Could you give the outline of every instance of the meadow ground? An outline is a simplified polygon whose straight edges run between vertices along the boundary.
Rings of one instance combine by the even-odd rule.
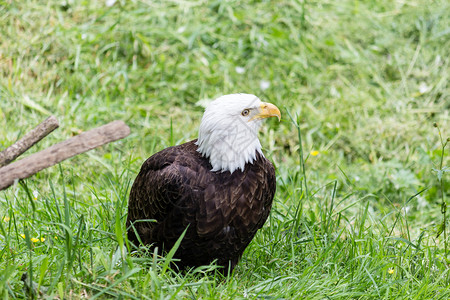
[[[325,299],[445,299],[450,297],[448,229],[443,226],[442,204],[450,195],[448,170],[450,147],[442,148],[450,134],[449,50],[450,46],[450,2],[442,0],[382,1],[323,0],[245,1],[78,1],[0,1],[0,149],[8,146],[52,113],[60,120],[60,128],[28,152],[33,153],[72,136],[115,119],[122,119],[132,128],[130,137],[78,156],[42,172],[0,193],[0,295],[2,299],[31,297],[76,299],[87,298],[166,299],[189,298],[198,299],[280,298]],[[227,280],[209,272],[214,266],[195,269],[184,275],[171,270],[168,258],[130,254],[124,229],[130,185],[144,159],[160,149],[196,138],[204,103],[218,96],[235,92],[250,92],[282,108],[282,123],[270,119],[259,135],[265,153],[277,168],[277,192],[270,218],[247,249],[234,273]],[[24,285],[23,276],[33,279],[33,286]]]

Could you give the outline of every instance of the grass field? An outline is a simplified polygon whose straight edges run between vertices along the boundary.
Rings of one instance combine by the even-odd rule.
[[[450,52],[450,2],[443,0],[382,1],[320,0],[248,1],[80,1],[0,1],[0,149],[9,146],[52,113],[59,119],[61,127],[28,152],[34,153],[67,138],[119,118],[132,127],[130,137],[83,154],[48,169],[0,193],[0,295],[1,299],[28,297],[70,299],[90,298],[157,299],[282,299],[450,299],[450,247],[445,240],[450,232],[443,225],[442,203],[450,198],[449,158],[450,114],[449,60]],[[143,161],[158,150],[196,138],[204,104],[220,95],[235,92],[252,93],[282,109],[282,122],[268,121],[259,135],[266,156],[277,166],[277,192],[270,218],[251,243],[234,273],[227,280],[210,272],[214,265],[179,274],[170,269],[168,258],[129,254],[125,226],[129,188]]]

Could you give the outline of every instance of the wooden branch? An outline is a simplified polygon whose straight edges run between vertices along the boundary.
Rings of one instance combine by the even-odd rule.
[[[58,121],[54,116],[50,116],[21,139],[12,145],[1,152],[0,153],[0,167],[4,166],[15,159],[54,130],[59,127]]]
[[[26,178],[42,170],[58,163],[66,159],[108,143],[124,138],[130,134],[130,128],[122,121],[113,121],[113,122],[80,134],[67,140],[52,146],[48,148],[7,166],[0,168],[0,190],[7,188],[17,180]]]

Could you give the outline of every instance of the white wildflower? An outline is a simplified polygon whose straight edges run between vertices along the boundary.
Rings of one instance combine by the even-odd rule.
[[[265,80],[261,80],[260,83],[260,89],[264,91],[265,90],[269,88],[271,84],[270,83],[269,81]]]
[[[113,6],[115,4],[116,0],[106,0],[106,6],[109,7]]]
[[[432,88],[425,83],[426,82],[421,82],[419,86],[419,92],[422,94],[429,92],[431,89]]]
[[[241,74],[243,74],[245,72],[245,68],[238,66],[236,67],[235,68],[236,73]]]

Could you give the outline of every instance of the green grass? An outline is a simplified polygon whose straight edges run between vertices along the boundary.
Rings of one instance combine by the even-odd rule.
[[[7,147],[52,113],[62,126],[28,152],[36,152],[62,140],[115,119],[123,119],[133,131],[128,138],[78,156],[46,170],[0,193],[0,297],[23,298],[33,293],[42,298],[168,298],[237,299],[242,298],[369,299],[445,299],[450,297],[449,255],[445,251],[444,233],[437,237],[442,225],[441,203],[450,197],[449,173],[438,171],[449,165],[449,145],[444,151],[434,122],[438,123],[444,141],[450,134],[450,90],[449,86],[450,8],[448,1],[305,1],[118,1],[111,7],[103,1],[0,1],[0,148]],[[129,188],[143,161],[155,151],[196,138],[205,100],[233,92],[250,92],[282,108],[282,123],[271,120],[262,129],[260,137],[265,153],[277,167],[277,192],[270,218],[249,246],[234,273],[225,280],[210,272],[214,265],[179,274],[170,269],[167,258],[129,253],[125,232],[125,223]],[[30,291],[21,279],[24,273],[35,283]],[[271,83],[267,89],[261,89],[261,80]],[[300,149],[303,153],[305,169],[301,169]],[[308,155],[312,149],[320,152],[317,156]]]

